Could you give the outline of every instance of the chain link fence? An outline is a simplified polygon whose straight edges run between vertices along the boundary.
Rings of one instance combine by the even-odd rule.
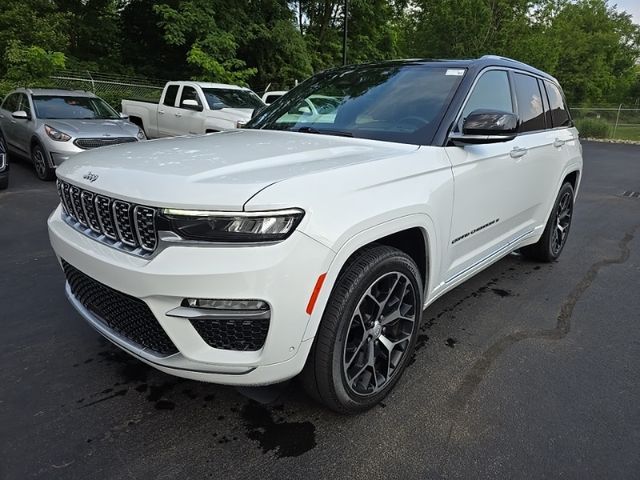
[[[50,79],[52,88],[71,89],[90,91],[104,99],[119,111],[122,99],[135,99],[153,101],[159,101],[166,81],[158,79],[152,79],[137,77],[118,75],[103,74],[85,71],[57,71]]]
[[[575,107],[571,108],[571,112],[581,136],[585,138],[592,138],[624,140],[640,141],[640,109],[639,105],[631,106],[617,105],[619,106],[599,107]]]

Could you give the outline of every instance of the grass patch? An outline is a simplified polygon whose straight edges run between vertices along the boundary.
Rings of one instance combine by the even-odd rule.
[[[640,125],[618,125],[615,134],[612,138],[623,140],[631,140],[640,141]],[[611,133],[613,136],[613,128],[611,128]]]

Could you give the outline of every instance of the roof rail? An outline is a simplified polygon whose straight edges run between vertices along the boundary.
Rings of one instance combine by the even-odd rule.
[[[482,59],[489,60],[499,60],[508,61],[520,64],[523,64],[523,62],[507,57],[498,55],[484,55],[480,58]]]

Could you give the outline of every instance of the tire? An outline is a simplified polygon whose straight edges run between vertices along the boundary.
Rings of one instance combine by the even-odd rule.
[[[54,169],[51,168],[47,159],[48,155],[42,146],[38,143],[33,145],[31,152],[31,158],[37,175],[40,180],[47,181],[52,180],[55,176]]]
[[[302,385],[310,396],[334,411],[345,414],[352,414],[366,410],[376,405],[392,390],[406,368],[414,349],[422,314],[423,290],[420,274],[415,262],[409,256],[397,249],[388,246],[374,245],[358,253],[344,268],[337,280],[324,313],[308,359],[301,376]],[[389,317],[402,311],[401,317],[394,319]]]
[[[556,261],[561,254],[569,234],[573,212],[574,198],[574,189],[570,183],[565,183],[560,190],[542,236],[537,243],[524,247],[520,251],[524,256],[534,260],[547,263]]]

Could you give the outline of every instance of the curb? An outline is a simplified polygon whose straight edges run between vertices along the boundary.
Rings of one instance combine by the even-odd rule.
[[[602,143],[623,144],[636,145],[640,145],[640,141],[633,140],[611,139],[606,139],[586,137],[579,138],[582,141],[597,142]]]

